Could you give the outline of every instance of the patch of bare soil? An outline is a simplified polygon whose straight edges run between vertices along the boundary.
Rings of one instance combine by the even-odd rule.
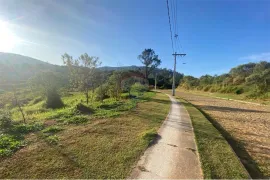
[[[250,173],[252,177],[263,178],[270,177],[270,106],[265,106],[250,104],[233,101],[219,99],[211,97],[201,96],[183,92],[177,92],[176,95],[183,98],[187,100],[193,104],[198,107],[211,117],[217,123],[216,127],[219,126],[223,126],[218,130],[224,131],[223,134],[226,133],[225,136],[232,136],[233,142],[228,142],[234,143],[233,147],[239,157],[243,163]]]

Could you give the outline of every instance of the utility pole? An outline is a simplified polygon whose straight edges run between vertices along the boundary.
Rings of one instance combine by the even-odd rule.
[[[185,54],[178,54],[175,52],[176,53],[172,54],[174,57],[174,67],[173,78],[172,91],[172,95],[175,96],[175,81],[176,67],[176,57],[178,56],[183,57],[187,55]]]
[[[157,73],[155,73],[155,90],[156,92],[157,79]]]

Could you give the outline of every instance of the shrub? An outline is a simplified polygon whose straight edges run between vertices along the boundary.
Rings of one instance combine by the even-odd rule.
[[[42,97],[39,97],[35,98],[32,102],[32,104],[36,104],[42,101],[44,99]]]
[[[16,140],[13,136],[7,135],[0,135],[0,157],[12,155],[11,154],[18,149],[23,145],[21,141]]]
[[[48,91],[46,95],[46,100],[45,107],[48,108],[56,109],[57,108],[61,108],[65,105],[64,104],[62,101],[60,96],[55,89],[51,89],[53,90]]]
[[[25,134],[31,132],[39,131],[43,129],[44,128],[43,124],[39,123],[34,123],[30,124],[23,124],[13,125],[15,126],[11,129],[15,132],[17,132]]]
[[[239,94],[237,95],[244,93],[244,89],[242,88],[238,88],[235,92],[235,94]]]
[[[89,119],[84,116],[73,116],[75,117],[71,117],[65,120],[66,123],[69,124],[79,124],[87,122]]]
[[[136,83],[131,86],[131,91],[139,93],[137,94],[140,95],[141,95],[145,92],[149,90],[147,85],[143,85],[140,83]]]
[[[97,88],[96,88],[95,92],[96,96],[95,99],[98,101],[102,101],[110,96],[107,95],[107,91],[108,87],[105,83],[104,85],[102,85]]]
[[[78,103],[75,107],[74,109],[75,113],[84,114],[92,114],[94,110],[87,106],[81,103]]]
[[[4,130],[5,131],[11,128],[12,126],[12,120],[9,113],[1,111],[0,112],[0,128],[1,128],[0,130]]]
[[[51,126],[49,127],[48,127],[41,132],[46,133],[56,133],[63,130],[64,129],[58,126]]]
[[[203,87],[203,91],[209,91],[211,87],[211,85],[206,85],[208,86]]]
[[[143,133],[142,138],[149,143],[154,140],[157,136],[158,135],[156,130],[155,129],[151,129]]]
[[[48,142],[50,144],[57,145],[59,140],[58,136],[56,135],[53,135],[49,136],[45,139],[47,143]]]

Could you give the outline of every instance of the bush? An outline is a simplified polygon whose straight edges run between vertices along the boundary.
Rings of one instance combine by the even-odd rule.
[[[235,94],[239,94],[237,95],[244,93],[244,89],[242,88],[240,88],[236,90],[235,93]]]
[[[98,101],[102,101],[110,96],[107,95],[107,91],[108,87],[105,83],[105,85],[102,85],[97,88],[96,88],[95,92],[96,96],[95,99]]]
[[[63,130],[64,129],[58,126],[51,126],[47,128],[42,131],[44,133],[56,133]]]
[[[42,101],[44,99],[42,97],[38,97],[34,99],[31,104],[33,104],[33,105],[38,103]]]
[[[1,111],[0,112],[0,128],[1,128],[0,130],[4,130],[5,131],[11,128],[12,126],[12,120],[9,113]]]
[[[51,89],[53,90],[48,91],[46,95],[47,99],[46,100],[45,107],[48,108],[56,109],[57,108],[61,108],[65,105],[64,104],[62,101],[60,96],[55,89]]]
[[[138,95],[142,95],[143,93],[149,90],[148,86],[147,85],[143,85],[140,83],[136,83],[131,86],[131,91],[139,93],[138,94]]]
[[[59,140],[58,136],[56,135],[53,135],[49,136],[45,139],[47,143],[48,142],[50,144],[57,145]]]
[[[209,91],[211,87],[211,85],[206,85],[208,86],[203,87],[203,91]]]
[[[89,119],[84,116],[73,116],[75,117],[71,117],[67,119],[65,119],[65,122],[68,124],[79,124],[87,122]]]
[[[84,105],[85,104],[79,103],[75,106],[74,111],[76,112],[74,113],[85,114],[91,114],[95,111],[89,107]]]
[[[149,143],[154,140],[157,136],[158,135],[156,130],[155,129],[151,129],[149,130],[144,133],[143,132],[142,138]]]
[[[23,145],[21,141],[16,140],[13,136],[7,135],[0,135],[0,157],[12,155],[11,154],[18,149]]]
[[[15,126],[11,129],[15,132],[17,132],[25,134],[30,132],[34,132],[42,130],[44,128],[43,124],[39,123],[34,123],[30,124],[23,124],[13,125]]]

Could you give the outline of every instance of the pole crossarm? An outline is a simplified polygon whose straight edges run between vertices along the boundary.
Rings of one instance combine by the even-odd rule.
[[[185,54],[179,54],[175,53],[171,55],[177,56],[181,56],[182,57],[187,55]]]

